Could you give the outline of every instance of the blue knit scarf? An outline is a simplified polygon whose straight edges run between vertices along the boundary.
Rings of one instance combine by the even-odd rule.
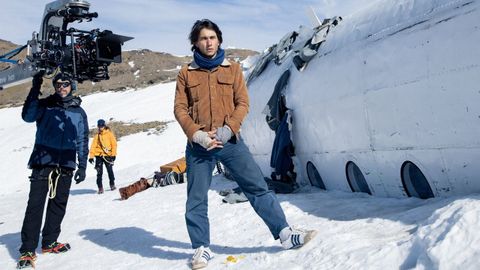
[[[220,65],[224,60],[224,50],[221,48],[219,48],[214,58],[210,58],[206,57],[200,53],[198,49],[197,48],[194,52],[194,61],[202,68],[210,70]]]

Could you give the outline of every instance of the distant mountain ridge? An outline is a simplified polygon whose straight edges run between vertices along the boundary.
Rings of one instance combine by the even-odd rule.
[[[192,57],[188,56],[175,56],[168,53],[156,52],[146,49],[141,49],[122,52],[122,63],[118,64],[111,64],[109,67],[110,80],[94,83],[87,81],[79,85],[77,94],[86,95],[93,92],[112,91],[120,91],[132,88],[142,88],[154,84],[175,80],[177,74],[180,67],[192,61]],[[22,104],[30,88],[30,83],[26,83],[21,85],[16,86],[0,91],[0,107],[7,107]],[[259,54],[256,51],[244,49],[226,49],[226,55],[228,59],[235,61],[241,61],[249,56]],[[0,55],[20,46],[7,41],[0,39]],[[44,80],[43,93],[51,93],[53,90],[49,80]],[[21,54],[17,55],[14,59],[24,59],[26,53],[24,50]],[[7,68],[8,64],[4,63],[0,63],[0,70]]]

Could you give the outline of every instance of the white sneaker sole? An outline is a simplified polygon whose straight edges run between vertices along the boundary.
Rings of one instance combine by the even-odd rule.
[[[206,267],[207,267],[208,263],[199,262],[194,264],[192,262],[192,270],[202,269]]]
[[[303,247],[304,246],[314,238],[315,238],[318,233],[318,231],[314,230],[308,230],[304,238],[304,244],[300,247]]]

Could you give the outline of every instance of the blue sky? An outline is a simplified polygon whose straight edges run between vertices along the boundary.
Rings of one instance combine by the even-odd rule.
[[[223,47],[247,48],[260,51],[277,42],[289,31],[298,29],[299,25],[312,26],[306,11],[311,6],[320,19],[337,15],[346,16],[361,8],[372,1],[364,0],[220,0],[97,0],[90,0],[90,12],[99,12],[99,17],[91,22],[74,25],[78,29],[89,30],[96,28],[111,30],[115,33],[134,37],[135,39],[125,44],[125,49],[134,49],[143,48],[180,55],[185,55],[190,53],[189,49],[188,34],[193,22],[198,19],[209,18],[218,24],[223,33],[224,40]],[[25,44],[31,37],[32,31],[38,31],[45,6],[49,1],[28,0],[20,1],[11,0],[2,2],[2,8],[0,39],[8,40],[20,45]]]

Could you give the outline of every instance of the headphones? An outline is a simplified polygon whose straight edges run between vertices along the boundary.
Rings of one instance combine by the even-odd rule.
[[[71,80],[71,91],[73,92],[77,90],[77,81],[75,80]]]

